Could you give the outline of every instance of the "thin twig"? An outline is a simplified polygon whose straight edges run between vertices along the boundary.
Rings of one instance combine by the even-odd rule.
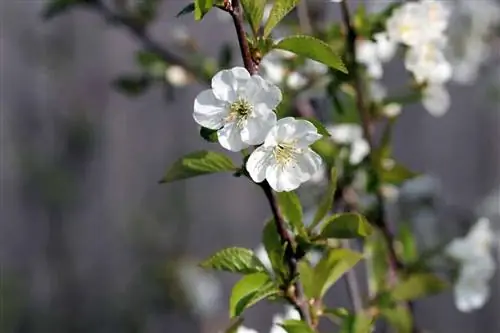
[[[302,33],[310,35],[313,31],[309,14],[307,3],[308,0],[301,0],[297,6],[297,12],[299,24]]]
[[[228,11],[233,19],[237,35],[241,53],[242,55],[245,68],[251,73],[249,74],[255,74],[258,70],[257,66],[253,60],[250,48],[247,40],[245,31],[244,27],[243,14],[242,8],[239,0],[232,0],[231,7]]]
[[[169,51],[164,47],[159,44],[150,37],[144,27],[131,17],[113,12],[102,0],[99,0],[91,2],[92,7],[100,13],[109,23],[125,27],[126,29],[140,41],[144,48],[158,55],[165,61],[170,64],[181,66],[193,75],[197,79],[201,82],[210,82],[210,77],[204,73],[203,69],[197,66],[187,62],[181,57]]]

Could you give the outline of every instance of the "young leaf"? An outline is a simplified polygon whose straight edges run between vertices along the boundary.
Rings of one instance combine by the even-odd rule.
[[[245,14],[254,33],[258,32],[263,16],[264,10],[267,0],[240,0],[243,7]]]
[[[269,220],[264,228],[262,236],[262,242],[265,248],[272,266],[274,272],[278,277],[282,277],[286,276],[287,269],[283,261],[284,255],[285,255],[284,248],[277,230],[274,219]]]
[[[316,280],[315,282],[314,270],[309,263],[310,262],[304,261],[300,261],[297,266],[300,277],[300,279],[303,285],[305,295],[309,298],[313,298],[314,296],[315,288]]]
[[[394,164],[390,163],[391,164],[385,167],[382,166],[380,172],[382,182],[391,184],[396,185],[400,185],[404,182],[411,179],[416,177],[419,174],[410,170],[401,164],[394,162]]]
[[[373,319],[365,312],[354,314],[350,314],[343,319],[342,325],[340,329],[340,333],[368,333],[372,332],[372,325]]]
[[[263,36],[268,37],[277,24],[295,7],[300,0],[276,0],[272,9],[270,13],[269,18],[266,23],[264,28],[264,32]],[[303,0],[306,1],[308,0]]]
[[[298,197],[295,192],[291,191],[292,192],[278,192],[277,197],[280,208],[284,217],[290,224],[293,228],[299,231],[304,231],[302,206]]]
[[[344,273],[351,269],[361,260],[362,256],[361,254],[347,249],[331,249],[320,261],[315,268],[314,274],[315,286],[313,294],[315,298],[321,298],[336,281],[341,278]]]
[[[277,48],[290,51],[297,54],[317,61],[342,72],[347,73],[347,70],[339,55],[337,55],[329,45],[319,39],[309,36],[296,35],[289,37],[283,39],[274,46]]]
[[[388,255],[388,250],[387,245],[379,231],[375,231],[372,236],[365,239],[364,246],[364,252],[366,255],[368,263],[367,268],[368,283],[370,294],[377,294],[386,289],[387,279],[389,270]]]
[[[266,268],[250,249],[241,248],[235,247],[224,249],[216,253],[201,263],[200,267],[236,273],[247,274],[261,272],[266,272]]]
[[[278,294],[279,290],[265,273],[256,273],[244,276],[241,280],[236,283],[232,290],[230,301],[230,317],[232,318],[241,315],[244,310],[261,300],[267,297]]]
[[[287,333],[315,333],[315,331],[309,326],[308,326],[306,322],[299,320],[294,320],[290,319],[292,320],[287,320],[280,324]]]
[[[340,239],[359,238],[366,237],[372,233],[373,228],[369,223],[362,215],[355,213],[345,213],[341,214],[337,214],[332,216],[326,220],[322,228],[321,237],[326,238],[335,238]]]
[[[327,189],[322,199],[314,216],[313,221],[310,227],[311,231],[318,223],[320,223],[326,215],[330,212],[334,199],[334,195],[336,190],[337,180],[337,174],[336,169],[332,166],[330,173],[330,181]]]
[[[416,261],[418,257],[417,247],[415,238],[412,233],[409,224],[405,224],[400,227],[399,232],[397,237],[397,241],[401,244],[401,257],[405,263],[411,263]]]
[[[44,19],[48,20],[68,10],[77,4],[81,4],[87,2],[84,0],[50,0],[52,1],[48,1],[48,3],[44,9],[42,14]]]
[[[176,16],[177,18],[187,14],[189,14],[195,11],[195,3],[193,2],[184,7]]]
[[[412,316],[407,307],[399,305],[394,308],[381,308],[381,316],[386,319],[389,324],[394,328],[396,332],[401,333],[411,333],[413,324],[412,325],[413,320]]]
[[[402,301],[406,301],[424,297],[439,293],[448,288],[448,286],[446,282],[433,274],[427,273],[422,273],[420,274],[414,274],[410,276],[405,280],[400,282],[399,284],[395,286],[392,292],[392,295],[395,300]]]
[[[161,183],[169,183],[178,180],[185,179],[207,174],[227,171],[229,172],[238,170],[232,161],[225,154],[209,151],[199,151],[187,155],[175,162],[160,182]]]
[[[195,5],[194,12],[195,20],[201,20],[206,13],[208,13],[213,6],[213,0],[195,0]]]

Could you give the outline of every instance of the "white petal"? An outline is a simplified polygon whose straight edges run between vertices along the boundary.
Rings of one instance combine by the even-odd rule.
[[[449,95],[446,89],[442,86],[437,85],[433,85],[427,87],[424,91],[422,103],[425,108],[427,109],[430,114],[436,117],[440,117],[444,115],[448,110],[451,104],[451,100]]]
[[[248,147],[250,146],[241,140],[241,131],[235,123],[227,123],[223,128],[218,131],[218,139],[221,146],[228,150],[236,152]]]
[[[194,110],[193,117],[196,122],[200,125],[210,129],[218,129],[222,127],[224,118],[229,114],[228,109],[226,103],[219,100],[214,95],[212,90],[206,90],[197,95],[194,104]]]
[[[386,62],[390,60],[394,55],[396,51],[397,47],[396,42],[390,39],[387,33],[383,32],[384,33],[378,33],[373,36],[376,42],[376,48],[377,56],[382,62]]]
[[[323,137],[319,134],[315,125],[307,120],[300,119],[295,121],[294,128],[293,138],[297,147],[301,148],[305,148],[309,146]]]
[[[308,180],[312,178],[317,172],[321,170],[323,162],[320,156],[315,152],[308,147],[307,150],[297,158],[297,166],[300,170],[302,174],[300,178],[303,182]]]
[[[473,277],[466,277],[464,278],[460,278],[455,286],[454,291],[456,305],[458,309],[463,312],[470,312],[479,309],[484,306],[490,295],[490,289],[487,281],[476,279]]]
[[[223,70],[217,73],[212,79],[212,83],[211,85],[215,96],[222,101],[233,102],[237,99],[237,95],[240,89],[246,85],[248,81],[251,77],[249,73],[245,68],[241,67],[235,67],[229,70]]]
[[[276,125],[272,128],[266,137],[264,144],[267,147],[272,147],[277,145],[278,143],[293,139],[293,134],[295,130],[295,119],[292,117],[286,117],[277,121]]]
[[[262,105],[271,110],[272,110],[278,106],[282,99],[281,89],[275,85],[271,83],[264,80],[261,76],[257,75],[253,75],[246,85],[242,94],[250,103],[255,106]]]
[[[257,257],[262,263],[267,270],[271,272],[272,270],[272,265],[269,257],[263,245],[261,243],[254,252]]]
[[[299,169],[293,167],[291,163],[287,167],[283,168],[277,164],[271,165],[267,168],[266,173],[266,178],[271,188],[277,192],[290,191],[294,190],[298,188],[302,182],[301,177],[302,175]]]
[[[246,168],[249,174],[254,182],[259,183],[263,181],[266,177],[266,171],[269,166],[272,159],[272,152],[270,149],[266,149],[263,145],[252,152],[248,159],[246,164]]]
[[[377,80],[382,78],[383,74],[383,68],[380,62],[374,62],[367,64],[367,69],[368,75],[372,78]]]
[[[363,139],[359,139],[361,140],[357,140],[352,144],[351,149],[350,157],[349,159],[351,164],[356,165],[358,164],[369,154],[370,150],[369,145],[367,141]]]
[[[290,88],[294,90],[298,90],[304,88],[307,83],[307,79],[301,74],[295,71],[291,73],[290,73],[287,79],[287,86]]]
[[[328,127],[328,131],[333,141],[340,144],[347,144],[352,143],[357,140],[362,138],[363,136],[362,128],[356,124],[352,124],[347,123],[343,124],[335,125]]]
[[[242,141],[248,144],[253,145],[257,145],[263,143],[267,135],[271,129],[275,125],[277,121],[275,112],[268,111],[266,116],[260,117],[252,117],[248,118],[245,125],[241,131],[241,135]]]
[[[260,333],[257,330],[251,329],[244,326],[239,326],[236,331],[236,333]]]

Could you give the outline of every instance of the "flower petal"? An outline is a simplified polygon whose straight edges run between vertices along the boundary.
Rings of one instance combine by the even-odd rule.
[[[228,109],[225,103],[217,99],[212,90],[206,90],[197,95],[194,104],[194,110],[193,117],[196,122],[200,125],[207,128],[212,129],[218,129],[222,127],[224,118],[228,115]]]
[[[321,170],[323,162],[320,156],[310,148],[308,148],[304,153],[297,157],[297,166],[302,173],[300,177],[303,182],[307,181],[313,177],[317,172]]]
[[[285,142],[292,139],[292,136],[295,130],[295,119],[292,117],[286,117],[277,121],[276,125],[272,128],[266,137],[264,144],[267,147],[272,147],[276,145],[281,142]]]
[[[279,87],[265,80],[259,75],[253,75],[246,85],[242,94],[250,103],[255,106],[262,104],[269,109],[272,110],[278,106],[282,99],[282,95],[281,91]]]
[[[241,131],[241,135],[242,141],[248,144],[253,145],[257,145],[263,143],[267,135],[271,129],[275,125],[277,121],[275,113],[271,111],[267,111],[266,115],[262,117],[252,117],[248,118],[245,125]]]
[[[283,169],[279,164],[274,164],[269,166],[266,170],[266,178],[271,188],[277,192],[290,191],[294,190],[299,187],[302,182],[301,178],[303,173],[297,168],[295,168],[291,165]]]
[[[218,139],[221,146],[228,150],[236,152],[248,147],[250,146],[241,140],[240,128],[234,123],[227,123],[223,128],[218,131]]]
[[[250,176],[254,182],[258,183],[263,182],[266,177],[266,172],[269,165],[272,160],[272,151],[262,146],[252,152],[248,159],[246,164],[246,168]]]
[[[301,120],[295,120],[294,129],[295,130],[293,136],[296,141],[296,146],[300,148],[306,148],[323,137],[319,134],[315,125],[309,121],[299,119]]]
[[[219,99],[223,101],[229,102],[233,102],[237,99],[239,90],[243,88],[251,77],[249,73],[245,68],[241,67],[235,67],[229,70],[223,70],[217,73],[212,79],[211,85],[215,96]]]
[[[370,148],[368,142],[363,139],[359,139],[361,140],[356,140],[352,145],[349,159],[351,164],[356,165],[360,163],[369,153],[370,152]]]

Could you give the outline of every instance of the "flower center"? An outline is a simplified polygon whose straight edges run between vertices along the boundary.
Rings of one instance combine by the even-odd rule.
[[[230,105],[230,114],[228,118],[229,121],[236,121],[238,127],[242,127],[247,118],[249,117],[253,110],[253,106],[246,100],[241,98],[238,98],[237,100]]]
[[[275,147],[273,151],[273,155],[277,163],[282,167],[286,166],[289,163],[295,160],[297,156],[298,152],[298,150],[293,144],[287,143],[280,143]]]

